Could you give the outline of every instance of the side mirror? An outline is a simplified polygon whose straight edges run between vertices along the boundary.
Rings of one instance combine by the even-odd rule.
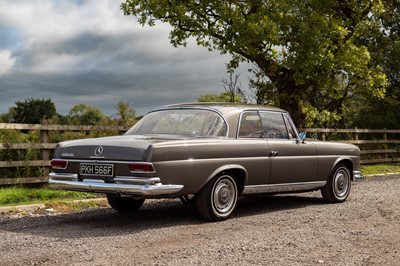
[[[306,132],[300,132],[299,135],[301,141],[304,141],[306,138]]]

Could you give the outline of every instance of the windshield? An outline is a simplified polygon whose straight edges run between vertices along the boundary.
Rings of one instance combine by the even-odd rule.
[[[145,116],[125,134],[129,135],[162,134],[184,135],[200,137],[215,137],[226,136],[227,132],[227,126],[223,118],[217,113],[209,110],[199,109],[172,109],[168,110],[162,110],[150,113]]]

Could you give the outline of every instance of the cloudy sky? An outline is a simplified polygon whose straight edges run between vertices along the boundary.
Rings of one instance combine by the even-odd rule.
[[[169,42],[169,25],[158,23],[155,27],[141,27],[133,16],[125,17],[119,7],[121,2],[117,0],[0,0],[0,113],[6,113],[15,102],[31,98],[51,98],[60,114],[66,114],[76,104],[82,103],[99,108],[108,116],[116,113],[115,105],[121,100],[128,102],[138,115],[143,114],[155,107],[165,104],[196,101],[199,96],[210,93],[223,93],[222,80],[227,78],[225,65],[231,57],[210,51],[203,47],[199,47],[192,41],[187,47],[174,48]],[[240,72],[243,86],[247,85],[247,67],[243,66]]]

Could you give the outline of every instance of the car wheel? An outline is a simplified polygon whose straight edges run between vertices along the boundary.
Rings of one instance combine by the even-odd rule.
[[[347,198],[350,192],[351,186],[351,175],[349,169],[345,164],[342,163],[335,166],[327,182],[326,186],[321,189],[322,194],[323,198],[326,202],[333,203],[337,203],[344,202]]]
[[[120,197],[115,194],[106,194],[108,202],[113,209],[119,212],[132,212],[138,210],[143,204],[145,200],[143,199],[137,199],[125,197]]]
[[[196,196],[196,206],[199,213],[204,219],[211,221],[219,221],[226,220],[236,208],[238,196],[238,190],[237,185],[235,179],[231,176],[227,174],[221,174],[215,178],[205,185],[202,189]]]

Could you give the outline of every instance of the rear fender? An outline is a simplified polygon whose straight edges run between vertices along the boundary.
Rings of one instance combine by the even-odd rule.
[[[236,173],[238,174],[232,174],[234,175],[233,177],[237,180],[239,188],[239,190],[240,194],[243,190],[248,178],[248,174],[246,170],[243,166],[236,164],[231,164],[229,165],[225,165],[218,168],[208,177],[204,185],[206,184],[216,176],[225,172]]]

